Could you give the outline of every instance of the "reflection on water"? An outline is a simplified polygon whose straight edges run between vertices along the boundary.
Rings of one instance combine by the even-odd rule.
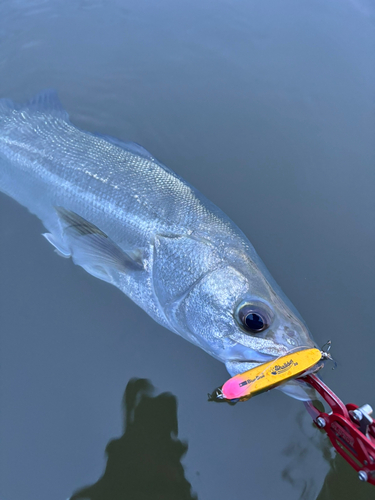
[[[120,438],[110,441],[105,451],[108,457],[106,469],[102,477],[93,485],[84,488],[72,495],[71,500],[85,499],[94,500],[122,500],[130,498],[134,500],[196,500],[197,496],[191,492],[191,484],[186,480],[181,460],[188,448],[186,444],[177,439],[178,430],[177,409],[177,398],[169,393],[163,393],[157,396],[153,396],[154,387],[147,379],[132,379],[127,385],[123,399],[124,415],[124,433]]]
[[[333,447],[324,431],[317,429],[306,412],[302,410],[296,416],[296,426],[305,437],[302,441],[296,438],[291,440],[289,444],[283,451],[283,455],[287,458],[288,462],[282,472],[282,478],[291,484],[298,492],[297,500],[339,500],[348,498],[358,500],[370,500],[375,498],[375,488],[371,485],[360,481],[357,474]],[[314,460],[323,460],[330,466],[322,487],[316,483],[313,475],[305,473],[313,466]]]
[[[339,454],[336,453],[334,459],[330,461],[331,468],[327,475],[322,488],[316,500],[332,500],[350,498],[357,500],[370,500],[375,498],[375,489],[373,485],[366,483],[360,482],[356,473]]]
[[[315,475],[310,473],[306,473],[309,469],[309,464],[313,463],[316,458],[316,453],[319,449],[319,460],[321,451],[324,458],[328,461],[330,457],[330,450],[323,438],[322,434],[313,425],[311,419],[305,410],[301,409],[296,415],[294,427],[299,431],[298,436],[291,439],[287,447],[284,448],[283,453],[287,462],[281,473],[283,479],[291,484],[300,494],[296,497],[300,500],[315,500],[319,486],[315,479]],[[304,439],[300,440],[302,434]]]

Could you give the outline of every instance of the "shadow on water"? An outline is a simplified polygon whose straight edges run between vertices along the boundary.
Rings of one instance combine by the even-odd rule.
[[[154,397],[154,388],[150,381],[143,379],[131,379],[128,384],[123,397],[124,433],[120,438],[110,441],[106,447],[107,465],[103,476],[95,483],[76,492],[69,500],[198,500],[197,494],[192,493],[191,485],[185,477],[185,473],[181,460],[189,447],[178,439],[177,398],[168,392]],[[289,482],[299,493],[298,500],[337,500],[343,498],[354,498],[358,500],[369,500],[375,498],[375,488],[358,480],[357,474],[333,449],[325,435],[317,430],[305,412],[297,412],[296,423],[306,440],[293,439],[283,453],[288,462],[282,472],[283,479]],[[318,495],[319,486],[312,477],[306,477],[306,468],[314,449],[318,451],[320,456],[331,466]]]
[[[124,423],[124,433],[120,438],[110,441],[106,447],[107,463],[103,476],[94,484],[84,488],[74,494],[70,500],[123,500],[127,499],[136,500],[197,500],[197,496],[191,492],[191,485],[186,478],[181,460],[188,448],[186,444],[177,439],[178,430],[177,409],[177,398],[168,392],[153,397],[154,387],[147,379],[131,379],[127,385],[123,399]]]

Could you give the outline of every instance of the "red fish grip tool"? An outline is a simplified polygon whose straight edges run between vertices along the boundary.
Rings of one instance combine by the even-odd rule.
[[[310,374],[300,379],[312,386],[322,397],[332,410],[330,413],[321,412],[314,405],[312,401],[307,401],[304,403],[307,410],[317,426],[325,431],[334,447],[337,451],[358,473],[359,479],[375,485],[375,422],[371,417],[372,409],[368,404],[361,407],[353,404],[344,404],[316,375]]]

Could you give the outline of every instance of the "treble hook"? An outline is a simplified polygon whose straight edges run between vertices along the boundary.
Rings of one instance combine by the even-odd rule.
[[[331,348],[332,343],[331,340],[329,340],[322,346],[321,351],[327,352],[329,352]],[[329,347],[325,350],[327,351],[324,351],[324,349],[327,345]]]
[[[322,359],[331,361],[335,364],[334,365],[332,369],[333,370],[337,368],[337,363],[333,358],[329,352],[331,348],[332,344],[331,340],[328,340],[322,347],[321,349]],[[327,346],[328,346],[325,351],[324,348]]]

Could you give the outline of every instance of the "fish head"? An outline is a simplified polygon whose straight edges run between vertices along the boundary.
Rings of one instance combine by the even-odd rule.
[[[185,333],[183,335],[215,357],[225,363],[228,370],[232,376],[250,369],[257,365],[301,349],[316,347],[307,327],[298,313],[273,280],[259,259],[260,265],[249,258],[237,261],[224,262],[223,265],[205,274],[180,301],[174,312]],[[308,399],[295,394],[289,388],[289,394],[300,399]]]

